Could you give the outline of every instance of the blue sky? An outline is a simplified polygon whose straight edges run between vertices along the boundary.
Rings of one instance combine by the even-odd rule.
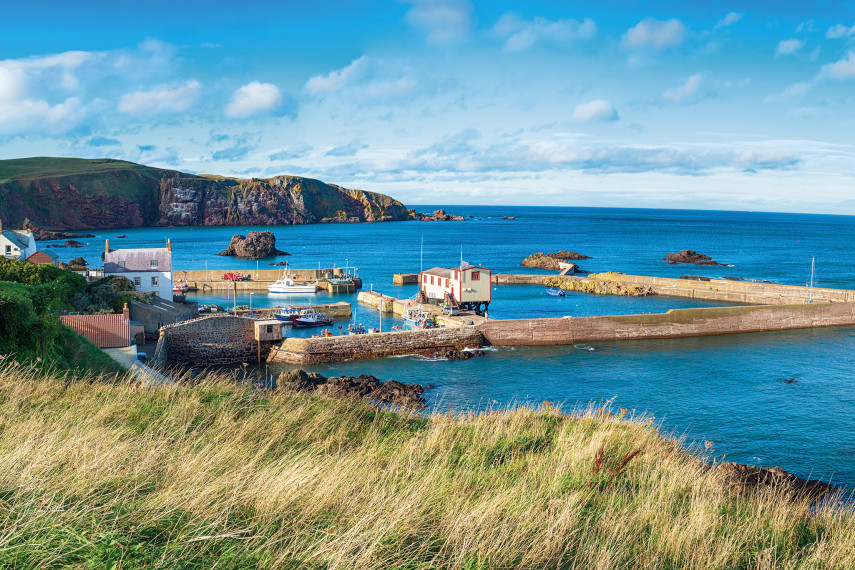
[[[168,2],[157,0],[140,5],[33,2],[4,6],[0,38],[0,159],[33,156],[111,157],[185,171],[247,177],[293,174],[385,193],[411,204],[516,204],[731,209],[855,214],[855,2],[776,3],[766,2],[513,2],[460,0],[293,2]]]

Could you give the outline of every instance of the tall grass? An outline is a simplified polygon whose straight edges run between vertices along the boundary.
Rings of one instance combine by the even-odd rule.
[[[365,403],[285,392],[261,393],[215,376],[191,388],[146,388],[131,382],[68,381],[7,361],[0,362],[0,567],[294,568],[851,568],[855,557],[855,517],[847,510],[788,499],[770,492],[745,493],[725,483],[717,473],[641,421],[627,421],[596,412],[571,417],[549,406],[467,415],[436,414],[428,417],[376,411]]]

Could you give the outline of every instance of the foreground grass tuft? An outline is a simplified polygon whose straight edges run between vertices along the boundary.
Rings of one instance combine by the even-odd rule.
[[[482,414],[421,416],[376,411],[364,403],[287,392],[261,393],[214,376],[192,388],[146,388],[129,381],[100,382],[90,378],[71,382],[7,361],[0,362],[0,567],[226,568],[847,568],[855,558],[855,521],[850,511],[788,499],[770,492],[746,493],[727,485],[717,474],[646,424],[597,413],[570,416],[548,406]]]

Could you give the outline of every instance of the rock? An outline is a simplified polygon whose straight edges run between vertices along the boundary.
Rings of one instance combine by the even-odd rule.
[[[410,210],[410,214],[413,219],[420,221],[463,221],[467,219],[462,216],[447,214],[443,209],[439,209],[430,214],[421,213]]]
[[[502,219],[509,220],[513,220],[516,218],[512,216],[503,216]]]
[[[64,240],[76,238],[84,239],[89,238],[94,238],[94,234],[68,232],[45,230],[34,230],[34,235],[38,241],[45,241]]]
[[[66,240],[64,246],[64,247],[68,247],[77,248],[83,247],[83,244],[74,240]]]
[[[116,239],[123,239],[128,237],[128,236],[123,234],[123,235],[116,236]]]
[[[266,257],[279,256],[286,256],[291,255],[275,248],[275,237],[273,233],[269,231],[265,231],[259,232],[251,231],[245,236],[237,234],[232,237],[228,248],[217,254],[223,256],[235,256],[248,259],[258,259]]]
[[[554,253],[547,253],[546,255],[553,258],[565,260],[574,260],[591,259],[591,257],[586,255],[567,250],[561,250]]]
[[[789,495],[817,499],[833,493],[839,489],[831,484],[816,480],[808,480],[800,478],[778,467],[766,468],[734,463],[723,463],[718,466],[718,471],[728,480],[749,489],[772,488],[782,491]]]
[[[793,378],[786,378],[784,381],[784,383],[789,384],[797,383],[798,381],[797,379]]]
[[[563,269],[561,265],[563,262],[560,260],[544,254],[540,251],[529,256],[522,261],[521,266],[531,268],[535,268],[559,271]]]
[[[283,261],[275,263],[269,263],[268,266],[287,266],[289,262]]]
[[[424,391],[424,387],[414,384],[407,384],[391,380],[382,382],[372,375],[363,374],[357,377],[347,376],[325,378],[321,375],[316,373],[308,373],[302,370],[297,370],[281,374],[277,381],[277,386],[284,389],[315,392],[334,397],[344,398],[361,397],[372,401],[412,408],[425,408],[425,400],[421,395]]]
[[[484,356],[487,352],[480,350],[460,350],[452,348],[441,348],[426,352],[421,355],[423,358],[432,359],[459,360],[464,360],[479,356]]]
[[[744,279],[740,277],[730,276],[725,276],[724,278],[725,280],[734,281],[743,281]]]
[[[669,252],[663,260],[667,261],[670,264],[676,264],[680,263],[700,265],[719,266],[727,266],[724,264],[718,263],[708,256],[696,252],[692,250],[683,250],[677,253]]]
[[[678,278],[683,279],[689,280],[706,281],[710,281],[710,277],[696,276],[690,276],[682,275]]]

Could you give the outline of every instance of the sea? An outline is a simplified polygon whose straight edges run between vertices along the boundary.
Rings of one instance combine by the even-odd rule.
[[[710,459],[780,467],[802,477],[819,478],[855,488],[855,326],[681,339],[605,342],[574,346],[489,349],[485,356],[459,361],[429,360],[414,356],[331,364],[309,368],[328,376],[371,374],[381,379],[435,386],[425,392],[429,409],[441,411],[477,411],[555,402],[567,411],[605,405],[654,423],[664,433],[681,439],[686,446],[707,449]],[[590,273],[609,271],[666,277],[690,276],[729,277],[802,285],[855,289],[855,216],[749,212],[646,209],[416,205],[418,211],[444,210],[467,217],[466,221],[214,227],[158,228],[100,230],[80,248],[55,250],[64,262],[81,255],[97,268],[106,237],[113,247],[161,247],[168,237],[172,242],[174,279],[180,279],[182,270],[209,270],[214,278],[227,269],[251,274],[273,262],[288,261],[294,268],[356,267],[365,287],[403,299],[415,295],[416,285],[394,286],[392,274],[459,265],[463,261],[502,273],[551,273],[519,267],[530,253],[570,250],[593,257],[577,264]],[[724,303],[657,296],[629,298],[568,293],[565,298],[546,295],[543,287],[528,285],[494,285],[490,319],[656,313],[673,308],[728,305]],[[333,332],[351,323],[388,330],[401,322],[357,304],[355,295],[284,296],[261,293],[232,295],[225,293],[187,295],[199,303],[261,307],[342,301],[352,302],[353,319],[335,322]],[[253,261],[217,256],[235,233],[273,230],[279,248],[292,256]],[[663,259],[668,253],[687,249],[708,255],[725,266],[668,265]],[[273,375],[292,367],[272,365],[245,369],[248,375]]]

